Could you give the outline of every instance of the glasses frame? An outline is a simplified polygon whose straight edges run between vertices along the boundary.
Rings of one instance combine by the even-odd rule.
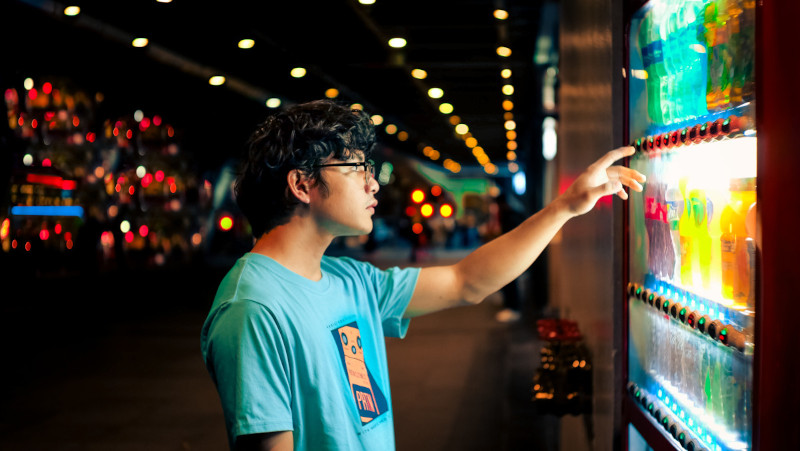
[[[375,173],[375,162],[372,160],[366,160],[368,161],[349,163],[336,163],[322,164],[313,166],[314,168],[333,167],[354,167],[363,166],[365,174],[365,183],[368,184]]]

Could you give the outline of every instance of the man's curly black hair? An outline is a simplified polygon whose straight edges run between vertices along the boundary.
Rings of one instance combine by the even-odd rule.
[[[370,159],[375,143],[375,132],[369,116],[363,110],[353,110],[329,100],[318,100],[289,107],[282,111],[267,118],[250,137],[248,149],[239,170],[234,189],[238,206],[250,223],[253,234],[257,238],[277,226],[287,223],[299,202],[288,189],[287,176],[291,170],[297,169],[307,176],[326,193],[327,188],[317,165],[329,158],[347,160],[356,152],[363,153],[365,159]]]

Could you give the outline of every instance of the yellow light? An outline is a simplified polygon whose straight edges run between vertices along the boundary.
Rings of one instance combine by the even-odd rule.
[[[64,10],[64,15],[69,16],[75,16],[79,14],[80,12],[80,7],[78,6],[67,6]]]
[[[498,168],[493,164],[492,163],[488,163],[483,166],[483,167],[486,173],[490,174],[494,174],[498,172]]]
[[[417,79],[424,79],[427,77],[427,73],[425,70],[419,69],[413,69],[411,72],[412,77],[416,78]]]
[[[370,117],[374,125],[380,125],[383,123],[384,119],[381,115],[374,115]]]
[[[385,128],[385,132],[390,135],[395,134],[397,131],[397,126],[393,124],[388,124]]]
[[[404,131],[400,131],[397,135],[397,139],[400,141],[405,141],[409,138],[409,134],[408,133]]]
[[[707,53],[707,50],[705,46],[701,44],[697,43],[695,44],[691,44],[690,47],[693,50],[698,53],[702,53],[703,54]]]
[[[448,204],[442,204],[440,208],[440,212],[441,216],[445,218],[449,218],[453,213],[453,207]]]
[[[517,155],[513,150],[512,152],[511,150],[507,152],[506,156],[508,161],[514,161],[517,159]]]
[[[512,52],[510,48],[503,46],[499,46],[496,51],[499,56],[504,57],[508,57],[510,56]]]
[[[503,109],[507,111],[511,111],[514,107],[514,105],[512,101],[510,100],[504,100],[502,104]]]
[[[435,87],[429,89],[428,92],[429,97],[436,99],[441,98],[444,94],[443,90],[440,88]]]
[[[136,38],[132,40],[132,44],[134,47],[141,48],[146,47],[150,41],[146,38]]]
[[[513,72],[509,69],[503,69],[501,72],[501,77],[505,79],[507,79],[511,77],[512,73]]]
[[[506,130],[515,130],[516,126],[515,122],[513,120],[509,120],[505,122],[504,126]]]
[[[455,130],[458,134],[462,135],[466,134],[469,130],[469,127],[465,124],[461,123],[461,124],[456,125]]]
[[[432,216],[434,210],[433,205],[425,203],[427,204],[423,204],[420,208],[420,212],[422,216],[427,218],[428,217]]]
[[[425,193],[423,190],[419,189],[414,189],[411,194],[411,198],[414,203],[420,203],[424,201],[425,197]]]
[[[449,114],[453,112],[454,108],[451,103],[442,103],[439,107],[440,112],[444,114]]]
[[[516,141],[508,141],[507,144],[507,148],[511,151],[513,151],[517,149],[518,145]]]
[[[339,93],[339,91],[335,88],[330,88],[325,91],[325,96],[328,98],[334,98],[338,97]]]
[[[389,39],[388,43],[390,47],[395,48],[402,48],[406,46],[407,45],[407,41],[403,38],[399,37],[395,37],[390,39]]]
[[[501,20],[506,20],[509,16],[507,11],[500,9],[496,9],[493,14],[496,19]]]
[[[350,105],[351,110],[358,110],[363,111],[363,105],[358,103],[354,103]]]
[[[512,112],[505,112],[503,118],[504,116],[504,120],[511,120],[515,117],[514,116]]]
[[[648,74],[646,70],[636,69],[632,69],[631,72],[631,76],[634,78],[645,80],[648,78]]]
[[[224,84],[226,80],[224,76],[212,76],[209,80],[209,84],[213,86],[219,86]]]
[[[375,3],[375,0],[359,0],[359,3],[365,5],[371,5]]]
[[[157,0],[157,2],[162,3],[170,3],[173,1],[171,0]]]
[[[478,143],[477,139],[473,137],[468,137],[465,141],[466,146],[472,148],[476,147]]]
[[[430,154],[429,157],[430,159],[435,161],[439,159],[440,157],[440,152],[434,149]]]
[[[253,48],[255,43],[253,39],[243,39],[238,42],[238,47],[241,49],[249,49]]]
[[[278,98],[274,98],[274,97],[266,100],[266,106],[270,108],[276,108],[280,107],[282,101]]]
[[[449,120],[452,125],[456,125],[460,123],[460,117],[456,115],[452,116],[451,116]]]
[[[227,231],[232,229],[233,225],[233,219],[229,216],[225,216],[221,217],[219,221],[219,226],[222,230]]]
[[[510,130],[506,132],[506,138],[509,140],[516,140],[517,136],[517,134],[514,130]]]
[[[24,80],[23,85],[26,90],[30,90],[33,89],[34,85],[34,81],[33,79],[29,77]]]
[[[507,95],[511,95],[514,93],[514,89],[513,85],[509,84],[507,84],[503,86],[502,89],[503,94]]]
[[[290,74],[292,77],[297,78],[301,78],[305,76],[306,74],[306,69],[302,67],[296,67],[292,69],[291,68]]]
[[[486,154],[483,148],[479,146],[476,146],[472,151],[473,154],[476,158],[481,156]]]

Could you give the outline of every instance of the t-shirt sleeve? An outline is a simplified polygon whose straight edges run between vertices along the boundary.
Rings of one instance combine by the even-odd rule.
[[[261,304],[245,300],[230,303],[220,309],[209,328],[206,360],[219,392],[232,447],[239,435],[278,431],[293,430],[293,419],[291,409],[291,377],[288,350],[279,326],[270,311]]]
[[[420,268],[405,268],[393,267],[385,270],[381,270],[369,264],[372,272],[371,277],[376,286],[378,304],[385,336],[404,338],[411,320],[403,317],[414,291],[419,274]]]

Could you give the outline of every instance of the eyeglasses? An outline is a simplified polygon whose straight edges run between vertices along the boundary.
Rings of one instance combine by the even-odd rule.
[[[350,163],[334,163],[317,165],[313,166],[316,168],[327,167],[362,167],[365,174],[365,183],[368,184],[371,178],[374,177],[375,168],[373,160],[367,160],[369,161]]]

